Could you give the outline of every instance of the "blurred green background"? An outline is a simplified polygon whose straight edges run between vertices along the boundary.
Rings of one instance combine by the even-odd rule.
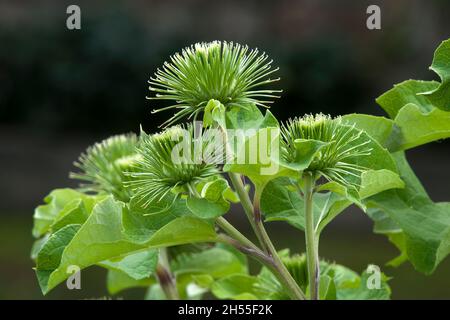
[[[78,1],[74,3],[60,0],[24,1],[4,1],[0,2],[0,282],[0,299],[62,299],[107,297],[104,271],[95,267],[82,272],[82,291],[69,291],[63,285],[45,297],[41,296],[29,256],[33,210],[54,187],[75,186],[68,178],[72,163],[87,146],[110,135],[138,130],[140,123],[148,131],[154,131],[168,114],[150,115],[153,106],[145,97],[148,93],[147,80],[169,55],[194,42],[217,40],[236,41],[266,51],[280,68],[281,81],[276,85],[284,90],[282,97],[272,108],[272,112],[282,120],[294,115],[320,111],[334,115],[355,112],[384,115],[373,100],[394,84],[410,78],[421,79],[437,79],[428,69],[434,50],[441,41],[450,37],[449,0],[419,1],[330,1],[326,0],[236,1]],[[418,274],[408,263],[395,269],[383,265],[398,253],[385,237],[372,234],[372,222],[358,209],[350,209],[330,225],[321,239],[321,255],[332,261],[344,264],[360,272],[370,263],[378,264],[386,274],[392,277],[393,299],[450,299],[450,259],[445,260],[431,277]],[[408,157],[434,201],[448,201],[450,197],[449,142],[439,142],[408,152]],[[280,248],[289,247],[296,253],[304,250],[302,235],[285,224],[269,224],[269,231]],[[382,14],[382,30],[366,29],[366,9],[369,4],[379,4]],[[76,3],[81,9],[81,30],[71,31],[66,28],[66,7]],[[229,218],[245,230],[242,212],[235,208]],[[131,290],[114,298],[142,298],[143,290]]]

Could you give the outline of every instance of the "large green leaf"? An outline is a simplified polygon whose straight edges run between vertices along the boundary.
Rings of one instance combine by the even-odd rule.
[[[224,199],[224,194],[226,190],[229,190],[229,186],[227,181],[225,179],[219,178],[206,183],[202,189],[200,198],[193,196],[187,198],[186,203],[189,210],[196,216],[200,218],[207,219],[215,218],[220,216],[224,214],[229,211],[230,207],[229,202]]]
[[[284,177],[273,180],[267,184],[263,191],[261,199],[261,210],[264,214],[266,221],[286,221],[300,230],[304,230],[304,201],[300,194],[292,189],[292,182],[287,178]],[[351,203],[339,195],[332,193],[315,193],[313,200],[313,210],[315,225],[326,215],[337,210],[343,209],[351,204]]]
[[[422,112],[426,113],[432,111],[434,108],[433,104],[423,95],[418,94],[420,93],[434,89],[438,87],[438,82],[433,81],[408,80],[401,83],[394,85],[394,87],[377,98],[376,102],[387,112],[391,119],[395,119],[395,118],[402,107],[408,104],[413,104],[418,106]]]
[[[154,277],[150,277],[138,280],[131,277],[124,272],[114,269],[109,269],[107,276],[107,288],[109,293],[113,295],[127,289],[141,287],[148,287],[156,283],[156,279]]]
[[[213,226],[209,223],[200,219],[188,216],[177,218],[157,228],[152,230],[152,235],[144,242],[134,242],[123,233],[122,215],[127,211],[121,202],[115,201],[111,196],[95,205],[92,213],[75,235],[68,229],[64,228],[55,233],[64,240],[63,245],[59,245],[58,251],[53,250],[50,258],[44,259],[51,261],[51,268],[48,263],[42,264],[38,254],[36,270],[42,291],[46,293],[68,277],[67,268],[73,264],[82,269],[109,259],[118,258],[141,249],[162,247],[202,241],[216,241],[216,236]],[[41,251],[45,249],[50,240],[43,247]],[[159,219],[159,215],[153,218]]]
[[[286,221],[300,230],[304,230],[304,202],[302,197],[298,191],[293,187],[293,182],[287,178],[278,178],[268,183],[263,191],[261,199],[261,209],[264,214],[267,221]],[[346,188],[336,183],[328,183],[322,188],[333,192],[321,193],[315,193],[313,197],[313,211],[316,228],[319,234],[330,221],[350,205],[356,201],[355,196],[348,194]],[[394,188],[403,188],[404,184],[395,172],[383,169],[381,170],[370,170],[362,173],[360,192],[356,197],[362,199],[386,190]]]
[[[450,137],[450,112],[446,112],[434,107],[430,112],[423,112],[421,108],[414,104],[407,104],[399,111],[395,119],[396,130],[390,140],[390,150],[394,151],[405,150],[434,141]]]
[[[158,261],[158,257],[159,251],[156,249],[149,249],[147,250],[139,251],[125,256],[104,261],[100,262],[99,265],[108,269],[120,271],[124,273],[133,279],[138,280],[144,279],[150,277],[154,273]]]
[[[293,175],[292,170],[284,166],[279,163],[279,138],[280,132],[278,127],[269,127],[255,130],[252,135],[246,136],[244,138],[245,143],[238,144],[235,151],[236,157],[230,162],[223,166],[223,170],[229,172],[233,172],[242,174],[248,177],[254,184],[258,192],[262,191],[265,184],[271,180],[281,176]]]
[[[48,284],[48,279],[54,270],[57,269],[60,264],[64,250],[81,227],[80,225],[68,225],[50,236],[46,242],[42,246],[36,257],[36,272],[39,283],[43,292],[46,293],[46,289]]]
[[[438,108],[445,111],[450,111],[450,39],[442,42],[440,46],[436,49],[431,67],[429,68],[438,74],[441,80],[440,85],[436,88],[430,91],[422,94]]]
[[[219,244],[214,247],[203,251],[190,253],[184,253],[177,256],[171,264],[171,268],[176,276],[178,289],[181,296],[185,298],[196,296],[200,293],[204,293],[209,289],[211,284],[216,280],[232,275],[241,274],[245,274],[248,272],[246,262],[241,261],[240,253],[236,253],[231,249]]]
[[[240,273],[247,273],[247,266],[232,252],[223,248],[215,247],[199,252],[179,255],[172,264],[172,269],[177,276],[184,274],[206,274],[210,275],[214,278],[220,278],[231,274]]]
[[[253,129],[257,130],[257,129],[269,127],[278,127],[278,121],[272,114],[268,109],[265,115],[263,115],[257,106],[253,104],[249,104],[242,108],[240,107],[233,108],[226,113],[226,123],[227,129],[241,129],[239,130]]]
[[[309,139],[310,140],[302,139],[298,139],[294,141],[296,152],[296,156],[294,161],[289,163],[282,161],[279,162],[281,165],[292,170],[300,172],[308,168],[314,159],[323,148],[331,143],[326,143],[321,141]]]
[[[404,155],[401,151],[394,155],[398,165],[402,179],[405,183],[405,188],[389,190],[376,195],[368,199],[368,206],[382,211],[391,219],[388,219],[375,212],[377,221],[384,221],[384,227],[387,234],[402,232],[404,233],[404,245],[408,258],[416,269],[427,274],[432,273],[438,264],[447,256],[450,251],[450,207],[449,203],[435,203],[431,200],[408,164]],[[390,232],[388,226],[395,230]],[[378,222],[378,226],[381,231],[380,222]]]
[[[366,271],[360,276],[353,271],[341,265],[320,261],[321,274],[321,278],[319,291],[321,300],[347,300],[354,299],[358,300],[369,299],[389,299],[390,295],[390,289],[387,283],[388,278],[381,273],[380,275],[380,287],[370,289],[367,285],[369,278],[372,274]],[[232,299],[236,300],[249,299],[254,299],[287,300],[289,297],[275,276],[266,268],[262,268],[259,274],[255,276],[245,275],[232,275],[215,281],[211,286],[212,293],[219,299]],[[283,261],[297,283],[302,289],[308,292],[306,259],[303,254],[302,256],[285,257]]]
[[[186,206],[186,202],[184,199],[176,198],[173,196],[168,196],[159,201],[150,203],[147,207],[142,208],[133,197],[130,203],[124,210],[122,219],[124,236],[125,235],[131,242],[146,243],[156,231],[168,223],[179,217],[186,215],[189,211]]]
[[[372,272],[368,272],[370,269],[366,269],[362,274],[361,277],[351,280],[342,281],[338,284],[336,289],[337,293],[337,300],[388,300],[390,297],[391,291],[387,283],[388,279],[383,273],[376,275]],[[371,276],[380,276],[379,281],[380,287],[378,288],[375,287],[371,288],[368,285]]]
[[[256,286],[258,279],[252,276],[243,274],[237,274],[235,275],[231,275],[214,282],[211,288],[212,293],[219,299],[249,300],[263,299],[260,295]]]
[[[95,203],[100,198],[95,196],[89,196],[72,189],[67,188],[65,189],[55,189],[44,199],[45,205],[40,205],[35,209],[34,216],[33,236],[37,238],[43,235],[54,227],[56,230],[68,224],[75,223],[83,223],[86,218],[88,213],[90,213]]]
[[[384,117],[380,117],[365,114],[351,113],[341,117],[345,123],[355,125],[357,129],[363,130],[380,144],[386,148],[385,144],[391,134],[394,124],[392,120]]]
[[[450,43],[450,39],[441,44],[436,51],[431,68],[441,77],[442,82],[410,80],[395,85],[394,88],[388,91],[376,99],[377,103],[384,109],[395,122],[395,126],[388,143],[390,151],[397,151],[409,149],[433,141],[450,137]]]
[[[233,134],[228,136],[230,147],[235,156],[232,161],[228,161],[223,168],[224,171],[239,173],[249,177],[259,190],[268,181],[284,174],[285,168],[280,168],[278,164],[273,162],[272,155],[272,147],[279,151],[279,124],[277,120],[268,109],[264,117],[258,107],[254,105],[250,105],[243,108],[236,108],[227,112],[227,129],[232,129]],[[263,148],[260,147],[259,140],[263,141],[264,137],[266,141]],[[245,157],[245,161],[241,161],[241,157]]]

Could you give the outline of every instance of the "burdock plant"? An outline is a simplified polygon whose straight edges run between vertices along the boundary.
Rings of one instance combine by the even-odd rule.
[[[218,41],[195,44],[172,56],[149,81],[152,100],[168,100],[171,104],[155,111],[176,111],[164,124],[165,129],[159,133],[115,136],[89,148],[75,164],[81,171],[71,176],[83,182],[78,190],[58,189],[51,192],[44,204],[36,208],[33,234],[37,239],[32,254],[40,287],[45,294],[67,278],[71,267],[85,268],[94,265],[108,269],[107,287],[111,295],[131,287],[148,286],[147,299],[199,299],[207,292],[221,299],[389,299],[388,279],[378,266],[370,265],[359,274],[339,264],[325,260],[319,256],[319,238],[327,225],[350,206],[355,205],[374,221],[374,232],[385,234],[400,251],[400,256],[389,262],[392,267],[408,261],[419,271],[430,275],[450,251],[450,203],[433,203],[406,160],[405,150],[450,136],[449,68],[450,40],[446,40],[437,48],[431,69],[438,73],[443,82],[410,80],[399,84],[375,100],[390,117],[355,114],[332,117],[321,113],[298,116],[281,124],[266,108],[281,91],[270,87],[279,78],[271,78],[276,69],[266,54],[239,44]],[[305,249],[296,245],[298,237],[292,238],[290,250],[277,248],[265,226],[272,221],[281,221],[303,233],[306,241]],[[255,237],[244,234],[227,219],[232,203],[240,203]],[[216,154],[206,152],[216,148],[230,153],[221,163]],[[260,264],[260,270],[248,269],[247,256]],[[261,149],[267,157],[262,158]]]

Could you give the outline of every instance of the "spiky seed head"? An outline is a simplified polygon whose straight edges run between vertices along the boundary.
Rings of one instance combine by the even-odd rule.
[[[213,162],[198,161],[195,140],[202,138],[197,138],[193,125],[190,124],[184,127],[180,126],[173,126],[160,133],[150,135],[142,134],[137,150],[141,157],[135,170],[129,173],[130,181],[126,183],[127,187],[132,191],[134,196],[139,204],[144,207],[155,201],[159,201],[171,192],[178,193],[187,190],[188,186],[196,183],[201,180],[208,178],[219,173],[219,170]],[[201,148],[206,147],[202,143]]]
[[[154,77],[149,80],[150,90],[157,94],[147,99],[170,100],[176,102],[172,105],[152,111],[157,112],[170,109],[181,109],[162,125],[169,126],[185,117],[196,116],[203,111],[209,100],[214,99],[219,101],[226,107],[237,106],[241,107],[253,103],[259,106],[267,107],[281,90],[258,89],[258,87],[280,80],[279,78],[271,79],[269,76],[279,69],[271,66],[272,62],[265,53],[261,53],[256,49],[251,50],[246,46],[229,42],[214,41],[209,43],[198,43],[184,49],[170,58],[170,62],[165,62],[162,68],[157,70]]]
[[[356,187],[359,185],[361,173],[368,169],[357,164],[355,160],[359,157],[367,156],[371,154],[372,149],[369,145],[371,141],[362,135],[363,131],[356,129],[354,125],[349,125],[344,123],[341,117],[331,118],[331,116],[320,113],[315,115],[307,115],[301,118],[295,118],[282,125],[281,132],[282,141],[281,156],[284,161],[291,162],[295,160],[297,150],[295,144],[295,140],[300,139],[311,139],[329,143],[319,151],[318,155],[312,162],[306,170],[311,172],[318,176],[322,176],[330,181],[335,181],[344,185],[352,185]]]
[[[79,159],[73,164],[82,171],[75,173],[70,173],[70,177],[82,181],[80,188],[82,191],[89,192],[113,194],[118,200],[125,201],[129,201],[130,193],[122,184],[128,179],[123,172],[132,170],[140,156],[136,153],[137,137],[133,134],[126,135],[119,135],[113,136],[93,145],[80,155]]]

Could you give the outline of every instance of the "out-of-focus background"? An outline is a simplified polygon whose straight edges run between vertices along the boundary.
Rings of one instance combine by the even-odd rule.
[[[449,0],[343,1],[312,0],[250,1],[213,1],[187,0],[165,1],[68,1],[57,0],[27,1],[1,0],[0,5],[0,299],[42,299],[29,257],[32,240],[31,231],[33,210],[54,187],[75,186],[68,178],[72,163],[87,146],[110,135],[138,130],[140,123],[148,131],[154,131],[168,114],[150,115],[153,104],[144,98],[148,95],[147,80],[169,55],[197,41],[225,40],[239,42],[266,51],[280,68],[281,81],[277,85],[285,91],[270,111],[283,120],[291,116],[320,111],[334,115],[355,112],[383,115],[383,111],[375,104],[374,99],[394,84],[410,78],[428,80],[437,78],[428,68],[434,51],[441,41],[450,37],[450,4]],[[372,222],[360,211],[351,208],[332,223],[321,239],[321,255],[361,272],[370,262],[379,265],[386,274],[392,277],[393,298],[450,298],[450,260],[444,261],[433,275],[428,277],[418,273],[408,264],[395,269],[383,265],[398,253],[385,237],[372,234]],[[450,200],[449,142],[438,142],[408,152],[408,157],[434,201]],[[107,296],[104,270],[92,268],[82,272],[82,291],[69,291],[63,285],[45,298],[97,298]],[[304,249],[302,235],[284,224],[269,225],[269,231],[281,248],[290,247],[295,253]],[[66,25],[66,7],[75,3],[81,7],[81,30],[67,30]],[[381,8],[382,30],[367,30],[366,25],[368,4],[378,4]],[[118,298],[141,298],[143,293],[140,289],[121,294]],[[245,228],[237,208],[230,218]]]

